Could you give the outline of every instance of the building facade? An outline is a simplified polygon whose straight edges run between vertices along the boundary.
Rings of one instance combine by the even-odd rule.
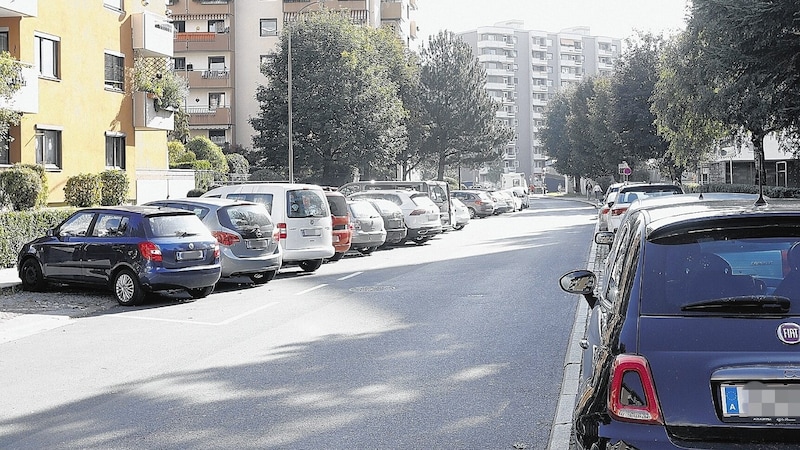
[[[257,87],[267,82],[260,70],[261,64],[277,52],[281,33],[302,14],[323,8],[347,11],[353,22],[367,26],[392,28],[407,45],[416,37],[416,25],[411,19],[416,7],[416,0],[287,0],[265,1],[231,0],[167,0],[170,16],[175,27],[173,71],[187,79],[190,90],[185,107],[189,115],[190,138],[202,134],[218,145],[251,147],[254,131],[249,121],[260,113],[260,106],[255,98]]]
[[[538,133],[544,125],[544,115],[548,101],[561,89],[578,84],[585,76],[606,76],[611,74],[621,51],[621,39],[589,35],[588,27],[575,27],[555,33],[535,30],[525,30],[523,21],[508,21],[458,34],[471,47],[476,57],[486,71],[487,78],[486,91],[500,104],[496,119],[514,129],[514,138],[503,151],[502,165],[504,173],[523,172],[530,183],[537,184],[543,180],[547,158]],[[474,182],[483,182],[486,170],[473,174]]]
[[[2,106],[22,113],[20,124],[10,128],[10,142],[0,143],[0,170],[16,163],[37,164],[45,168],[48,184],[48,203],[55,205],[64,204],[64,186],[70,177],[85,173],[99,173],[108,169],[125,170],[132,182],[128,197],[135,201],[138,195],[139,180],[146,172],[167,170],[167,130],[173,127],[173,112],[157,111],[145,92],[136,92],[129,77],[136,61],[151,67],[167,66],[172,53],[172,25],[164,15],[164,6],[151,5],[148,1],[105,0],[101,1],[29,1],[0,0],[0,50],[7,51],[23,66],[23,86],[10,101],[3,101]],[[78,17],[90,26],[76,27],[67,17]]]

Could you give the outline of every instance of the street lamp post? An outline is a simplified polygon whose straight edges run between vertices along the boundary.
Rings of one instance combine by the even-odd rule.
[[[294,161],[293,138],[293,98],[292,53],[292,32],[291,25],[288,34],[287,71],[288,88],[287,92],[288,96],[288,106],[287,110],[288,116],[288,176],[290,184],[294,182]],[[315,4],[324,4],[324,0],[316,0],[311,2],[297,11],[298,19],[300,14],[307,8]]]

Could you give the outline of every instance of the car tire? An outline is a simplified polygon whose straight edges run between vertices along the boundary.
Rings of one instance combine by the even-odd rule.
[[[476,215],[476,212],[474,208],[470,207],[468,208],[469,212],[469,215],[470,219],[474,219]]]
[[[272,280],[275,276],[277,271],[273,269],[272,271],[260,272],[249,275],[254,284],[258,285],[265,284]]]
[[[375,251],[378,248],[376,247],[363,247],[365,248],[361,248],[357,249],[359,253],[363,254],[364,255],[368,255]]]
[[[333,261],[338,261],[342,259],[344,257],[345,253],[343,252],[337,252],[328,260]]]
[[[426,242],[432,238],[429,237],[418,237],[414,239],[414,242],[418,245],[422,245],[426,243]]]
[[[125,306],[133,306],[141,303],[145,296],[144,290],[137,276],[130,269],[121,269],[115,276],[112,283],[112,288],[114,296],[120,305]]]
[[[214,285],[206,287],[187,289],[187,293],[194,299],[201,299],[206,297],[212,293],[214,289]]]
[[[20,275],[23,290],[38,292],[45,290],[46,286],[46,282],[45,282],[41,267],[37,261],[33,258],[27,258],[22,264],[20,271]]]
[[[306,272],[314,272],[321,267],[323,260],[319,259],[317,260],[308,260],[302,261],[298,264],[301,269]]]

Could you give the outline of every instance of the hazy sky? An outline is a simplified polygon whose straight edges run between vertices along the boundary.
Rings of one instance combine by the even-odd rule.
[[[524,20],[524,29],[554,32],[576,26],[589,26],[591,35],[612,37],[624,39],[634,34],[636,30],[670,33],[684,28],[687,0],[483,0],[417,0],[418,9],[412,18],[416,21],[419,28],[417,43],[427,42],[428,36],[433,35],[444,29],[458,33],[508,20]]]

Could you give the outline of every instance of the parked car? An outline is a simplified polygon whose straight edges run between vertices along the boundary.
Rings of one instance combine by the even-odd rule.
[[[402,209],[394,203],[387,200],[372,198],[366,198],[378,212],[382,217],[384,224],[384,228],[387,234],[384,246],[398,244],[404,241],[408,233]]]
[[[34,291],[44,290],[49,283],[94,285],[110,288],[119,304],[126,306],[139,304],[148,292],[177,289],[183,289],[195,298],[203,298],[211,293],[221,274],[219,244],[195,214],[184,210],[146,206],[117,206],[80,209],[43,236],[23,245],[18,255],[17,264],[23,289]]]
[[[570,271],[561,278],[560,285],[567,292],[584,295],[591,309],[583,365],[591,368],[581,381],[574,417],[574,429],[579,448],[730,448],[745,449],[790,448],[797,443],[797,426],[793,418],[800,416],[794,396],[800,389],[794,373],[800,361],[794,348],[800,341],[800,235],[800,202],[789,200],[698,200],[686,203],[640,208],[627,214],[614,239],[615,254],[598,290],[596,274],[585,270]]]
[[[598,204],[598,220],[599,224],[598,226],[599,230],[604,231],[608,230],[608,220],[611,209],[616,199],[617,193],[621,187],[632,183],[613,183],[607,188],[602,201]]]
[[[334,256],[332,222],[329,205],[323,189],[318,185],[295,183],[246,183],[248,184],[229,185],[215,188],[204,193],[201,197],[213,197],[245,200],[264,204],[271,216],[278,226],[283,254],[283,266],[297,264],[303,271],[314,272],[322,265],[324,260]]]
[[[217,240],[220,244],[222,272],[220,281],[227,281],[231,278],[245,276],[250,278],[254,284],[263,284],[272,280],[281,267],[283,254],[279,241],[279,230],[263,204],[246,201],[200,197],[202,198],[171,199],[149,202],[145,205],[176,208],[194,212]]]
[[[335,252],[330,260],[338,262],[351,247],[351,239],[353,232],[349,211],[346,198],[342,193],[329,189],[325,189],[325,195],[328,202],[331,213],[332,223],[332,235]]]
[[[527,187],[513,187],[508,190],[515,196],[520,199],[522,209],[526,209],[530,207],[530,199],[529,192]]]
[[[358,181],[347,183],[337,189],[346,196],[348,196],[353,193],[372,190],[413,190],[427,194],[430,199],[439,207],[440,213],[440,218],[443,228],[450,228],[452,212],[449,208],[450,187],[448,183],[443,181],[431,180],[412,181],[404,180],[395,180],[387,181],[370,180],[366,181]]]
[[[611,205],[608,215],[608,230],[615,231],[619,227],[621,218],[630,205],[639,198],[644,198],[669,195],[683,194],[684,192],[680,186],[667,183],[650,183],[648,184],[636,184],[621,186],[618,191],[614,201]]]
[[[470,212],[466,205],[457,198],[453,197],[451,199],[451,208],[454,213],[453,228],[455,230],[460,230],[464,228],[469,222],[470,218]]]
[[[375,209],[369,201],[363,200],[348,200],[347,204],[349,208],[353,226],[352,248],[365,255],[369,254],[385,243],[386,237],[386,231],[384,227],[383,219],[379,212]]]
[[[477,190],[457,190],[452,192],[452,197],[459,199],[467,206],[471,218],[481,218],[490,216],[494,214],[495,206],[495,202],[486,192]]]
[[[438,234],[442,233],[442,224],[439,213],[439,208],[425,193],[409,190],[367,190],[367,191],[351,193],[347,198],[354,199],[374,198],[388,200],[399,206],[403,212],[405,221],[408,231],[406,239],[411,240],[418,244],[423,244]]]
[[[510,197],[514,205],[514,211],[520,211],[523,209],[523,205],[522,198],[516,195],[516,193],[511,189],[506,189],[501,191],[502,194],[508,197]]]
[[[488,195],[492,198],[495,203],[494,215],[498,215],[501,214],[515,211],[516,207],[513,199],[509,196],[500,191],[493,190],[495,191],[487,191]]]

